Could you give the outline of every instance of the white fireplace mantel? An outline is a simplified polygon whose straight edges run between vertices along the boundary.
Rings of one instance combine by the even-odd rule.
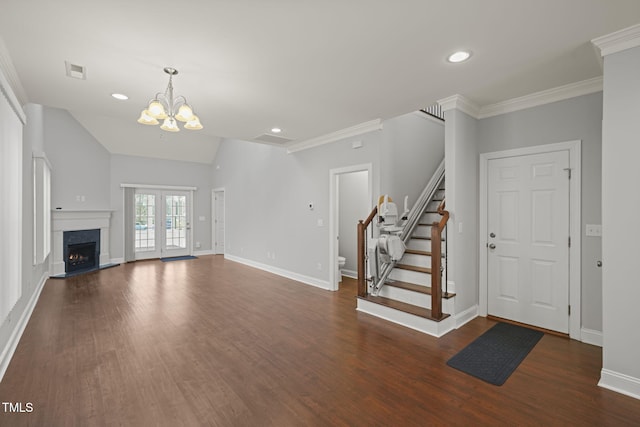
[[[109,243],[109,235],[110,221],[112,210],[62,210],[56,209],[52,211],[52,242],[51,275],[56,276],[65,274],[65,269],[63,241],[63,232],[70,231],[96,229],[100,229],[100,258],[99,263],[101,267],[110,264]]]

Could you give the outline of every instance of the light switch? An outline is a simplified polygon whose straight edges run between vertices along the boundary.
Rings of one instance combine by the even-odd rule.
[[[323,219],[318,219],[317,222],[317,226],[319,227],[323,227],[324,225]]]
[[[602,226],[598,224],[599,225],[591,224],[587,224],[586,227],[586,236],[602,236]]]

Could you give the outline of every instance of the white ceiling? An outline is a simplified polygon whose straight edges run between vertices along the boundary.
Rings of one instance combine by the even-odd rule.
[[[194,0],[172,1],[2,0],[0,11],[0,33],[23,88],[15,88],[21,100],[69,110],[110,152],[205,162],[212,162],[221,137],[252,140],[276,126],[284,129],[280,136],[299,142],[379,118],[385,119],[419,109],[457,93],[482,106],[602,75],[599,59],[589,40],[640,23],[640,0],[353,0]],[[164,91],[168,80],[163,70],[166,65],[180,70],[174,81],[176,93],[187,97],[206,129],[172,134],[135,123],[140,111],[157,92]],[[456,65],[445,62],[446,55],[459,48],[473,50],[471,61]],[[87,80],[71,79],[65,75],[65,60],[87,67]],[[129,95],[129,101],[117,101],[109,96],[115,91]]]

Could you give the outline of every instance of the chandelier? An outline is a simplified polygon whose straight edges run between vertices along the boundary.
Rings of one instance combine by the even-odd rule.
[[[160,128],[166,131],[173,132],[178,132],[180,129],[176,121],[184,122],[184,128],[191,130],[199,130],[204,128],[183,95],[174,97],[172,81],[172,77],[178,74],[177,70],[167,66],[163,71],[169,75],[169,80],[168,85],[164,93],[157,93],[154,99],[150,101],[146,109],[141,112],[138,123],[149,125],[158,125],[160,120],[164,120]]]

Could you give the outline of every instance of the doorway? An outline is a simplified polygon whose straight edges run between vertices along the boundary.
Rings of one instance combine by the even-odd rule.
[[[220,254],[224,255],[225,251],[225,190],[221,188],[212,190],[212,216],[213,222],[212,227],[213,233],[212,237],[213,245],[213,254]]]
[[[355,276],[357,272],[357,242],[356,231],[358,221],[366,218],[372,209],[372,197],[373,191],[372,164],[365,164],[330,170],[330,247],[329,270],[329,290],[339,290],[340,278],[339,256],[345,257],[345,264],[343,269],[347,276]]]
[[[573,338],[579,337],[580,331],[580,140],[499,152],[482,154],[480,168],[481,191],[480,198],[480,315],[491,315],[568,334]]]
[[[145,188],[136,188],[134,199],[135,224],[134,236],[135,260],[191,255],[191,191],[161,190]]]

